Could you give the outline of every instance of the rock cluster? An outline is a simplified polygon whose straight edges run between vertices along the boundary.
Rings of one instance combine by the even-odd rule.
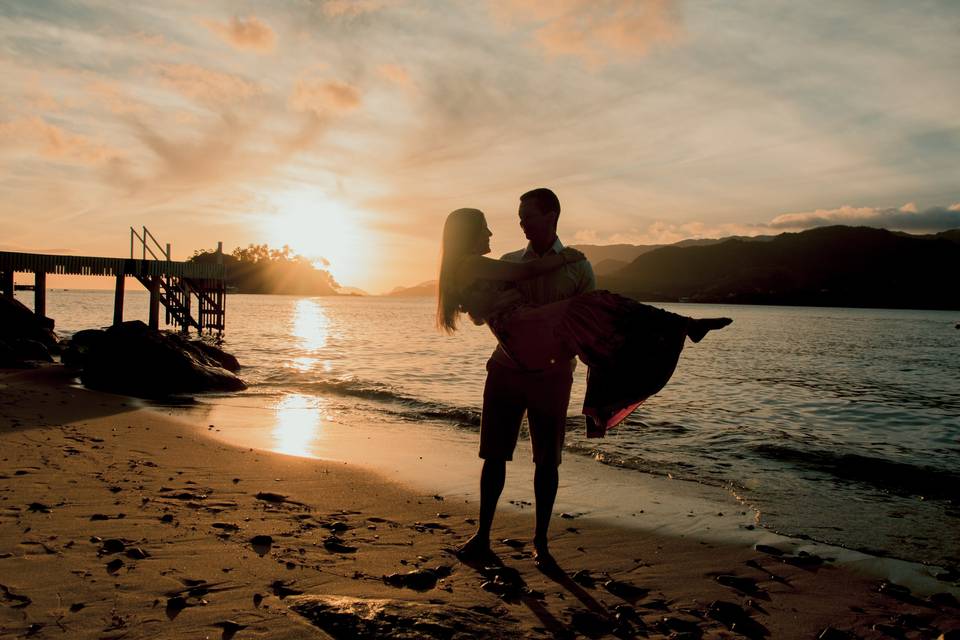
[[[78,332],[73,336],[63,354],[63,363],[80,371],[81,382],[89,388],[145,398],[161,398],[176,394],[185,394],[209,391],[234,391],[246,389],[246,384],[232,372],[239,369],[239,364],[234,357],[214,346],[200,341],[192,341],[178,334],[153,330],[141,321],[131,321],[116,325],[104,330],[86,330]]]

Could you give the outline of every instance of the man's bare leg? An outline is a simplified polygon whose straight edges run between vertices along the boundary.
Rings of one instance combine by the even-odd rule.
[[[547,535],[558,487],[559,477],[558,468],[555,464],[545,463],[536,465],[534,479],[536,522],[534,541],[534,558],[537,566],[544,570],[548,570],[556,567],[556,563],[549,551]]]
[[[506,462],[501,460],[484,460],[481,474],[480,491],[480,508],[477,532],[458,549],[458,556],[464,560],[482,561],[491,559],[495,557],[490,547],[490,536],[492,525],[498,502],[505,484]]]

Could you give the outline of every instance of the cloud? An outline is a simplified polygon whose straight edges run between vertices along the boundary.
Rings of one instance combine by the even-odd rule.
[[[114,114],[121,115],[138,113],[142,114],[148,111],[148,107],[142,103],[130,98],[119,84],[102,80],[98,80],[90,83],[85,87],[87,92]]]
[[[735,236],[775,235],[790,231],[800,231],[812,228],[835,225],[866,226],[918,233],[933,233],[949,229],[960,228],[960,202],[945,207],[937,206],[919,210],[915,203],[910,202],[898,208],[879,208],[846,206],[831,210],[821,209],[812,212],[783,214],[766,223],[747,224],[741,223],[714,223],[695,221],[676,223],[660,220],[652,222],[645,228],[632,228],[612,233],[603,234],[594,229],[579,229],[570,236],[570,243],[607,245],[612,244],[669,244],[688,239],[712,239]]]
[[[157,67],[159,73],[165,84],[182,95],[206,104],[225,104],[240,99],[246,99],[260,92],[258,85],[238,76],[215,71],[193,64],[164,64]]]
[[[413,89],[413,82],[409,73],[405,67],[395,64],[382,64],[377,69],[380,76],[393,83],[405,89]]]
[[[272,52],[275,44],[275,33],[269,25],[254,16],[244,17],[235,17],[227,22],[221,22],[214,20],[202,20],[201,23],[226,42],[238,49],[253,51],[257,53],[264,54]]]
[[[0,123],[0,139],[5,140],[5,147],[16,147],[35,150],[42,158],[75,164],[95,165],[119,156],[117,151],[101,143],[81,135],[69,132],[39,117],[33,116]]]
[[[325,0],[322,4],[322,10],[326,15],[331,17],[350,16],[356,16],[381,10],[392,3],[387,0]]]
[[[528,28],[533,25],[533,37],[549,56],[577,56],[594,68],[622,58],[646,55],[654,46],[674,42],[681,33],[680,11],[675,0],[553,0],[546,2],[539,0],[489,0],[494,14],[503,24],[516,28]]]
[[[811,212],[789,213],[778,216],[769,223],[771,228],[781,230],[805,229],[833,225],[860,225],[908,231],[933,232],[953,228],[960,228],[960,202],[949,206],[935,206],[919,211],[915,203],[908,203],[902,207],[893,208],[854,207],[848,205],[833,209],[818,209]]]
[[[341,81],[311,81],[302,79],[297,82],[289,99],[289,105],[292,110],[303,112],[311,112],[322,116],[332,113],[341,113],[353,110],[361,105],[361,94],[358,88]]]

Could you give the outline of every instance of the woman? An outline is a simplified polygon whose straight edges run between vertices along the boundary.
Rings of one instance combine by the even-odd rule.
[[[709,331],[731,324],[728,318],[692,319],[646,305],[606,291],[595,291],[550,304],[535,306],[526,302],[512,283],[538,276],[586,257],[572,248],[535,260],[517,263],[486,258],[491,235],[482,212],[475,209],[457,209],[445,220],[438,292],[437,325],[447,332],[455,331],[460,313],[467,313],[476,324],[487,324],[506,353],[523,369],[537,370],[576,355],[590,367],[583,411],[587,418],[588,436],[599,437],[628,416],[645,399],[661,390],[673,373],[686,337],[698,343]]]

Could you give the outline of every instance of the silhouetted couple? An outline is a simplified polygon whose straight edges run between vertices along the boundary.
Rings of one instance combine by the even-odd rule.
[[[533,552],[538,567],[547,571],[556,567],[548,548],[547,534],[556,494],[572,380],[577,355],[589,368],[584,408],[590,436],[600,436],[628,416],[645,399],[661,390],[673,373],[687,336],[698,343],[708,331],[728,325],[730,318],[694,319],[667,312],[606,291],[596,291],[593,271],[583,253],[563,246],[556,235],[561,203],[550,189],[540,188],[520,197],[519,223],[529,243],[525,249],[506,254],[499,260],[487,258],[491,233],[481,210],[461,208],[449,214],[444,225],[437,322],[447,332],[455,331],[460,313],[466,313],[477,324],[487,324],[499,342],[488,362],[481,421],[480,456],[484,461],[481,476],[481,502],[477,533],[458,550],[461,559],[482,562],[496,559],[490,548],[490,529],[505,480],[506,462],[512,459],[523,416],[527,415],[535,466],[534,487],[537,513]]]

